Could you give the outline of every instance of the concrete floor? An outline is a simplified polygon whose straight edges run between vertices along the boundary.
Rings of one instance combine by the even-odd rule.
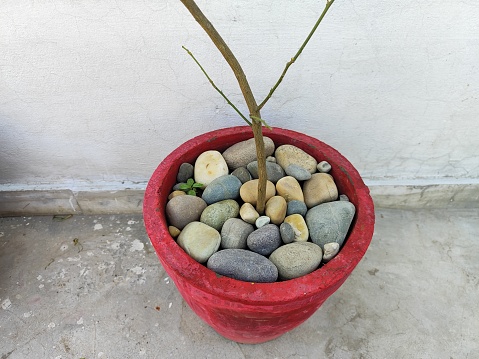
[[[257,345],[241,345],[222,338],[199,319],[187,306],[162,268],[144,230],[141,215],[74,216],[59,222],[50,217],[13,217],[0,219],[0,358],[87,358],[300,358],[479,358],[479,249],[479,209],[411,210],[378,209],[375,235],[367,254],[344,285],[304,324],[274,341]]]

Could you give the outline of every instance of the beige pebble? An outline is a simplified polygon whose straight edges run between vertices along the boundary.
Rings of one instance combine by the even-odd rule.
[[[309,231],[304,218],[299,214],[293,214],[289,216],[287,216],[284,220],[284,222],[290,224],[293,228],[295,235],[294,241],[297,242],[304,242],[308,241],[309,235]]]
[[[204,152],[196,159],[194,167],[194,179],[196,183],[200,183],[206,186],[211,183],[215,179],[228,174],[228,167],[225,160],[220,152],[213,150],[209,150]]]
[[[286,201],[283,197],[279,196],[272,196],[266,203],[265,210],[265,214],[271,219],[271,223],[279,225],[283,222],[286,215],[287,205]]]
[[[334,242],[330,242],[332,243],[326,243],[324,246],[323,261],[326,263],[336,256],[336,255],[339,251],[340,247],[338,243]]]
[[[239,213],[242,220],[250,224],[255,224],[255,222],[259,217],[260,216],[252,204],[248,203],[244,203],[241,207]]]
[[[255,179],[247,182],[242,185],[240,189],[240,196],[243,201],[251,204],[256,207],[257,201],[257,196],[259,179]],[[265,200],[267,201],[276,194],[275,185],[271,182],[267,180],[266,189]]]
[[[290,176],[285,176],[279,180],[276,184],[276,188],[277,194],[281,196],[288,202],[292,200],[298,200],[304,202],[304,197],[303,192],[299,183],[294,177]]]
[[[314,173],[310,180],[305,181],[303,185],[304,201],[309,209],[317,205],[328,202],[335,201],[338,197],[338,190],[332,176],[326,173]]]
[[[183,191],[179,190],[177,190],[173,191],[168,197],[168,200],[170,200],[175,197],[178,196],[185,195],[187,194]]]
[[[178,237],[178,236],[180,233],[181,232],[177,227],[173,226],[168,226],[168,230],[171,236],[174,238]]]
[[[277,148],[275,152],[275,157],[278,164],[285,170],[290,164],[295,164],[305,169],[311,173],[315,173],[317,168],[317,163],[316,159],[301,149],[295,146],[291,145],[282,145]]]

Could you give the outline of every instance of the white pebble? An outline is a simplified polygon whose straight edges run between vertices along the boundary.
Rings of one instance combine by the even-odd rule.
[[[260,228],[270,223],[270,218],[267,216],[260,216],[255,222],[256,227],[259,228]]]

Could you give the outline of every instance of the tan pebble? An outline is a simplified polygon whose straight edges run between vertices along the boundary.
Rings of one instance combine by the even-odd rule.
[[[286,201],[283,197],[279,196],[273,196],[267,201],[265,209],[265,214],[271,219],[271,223],[279,225],[283,222],[286,215],[287,205]]]
[[[295,164],[305,169],[311,173],[315,173],[317,168],[317,163],[316,159],[301,149],[295,146],[291,145],[282,145],[277,148],[275,152],[275,157],[278,164],[285,170],[290,164]]]
[[[210,183],[215,179],[224,175],[228,175],[228,167],[225,160],[220,152],[213,150],[203,152],[196,160],[194,167],[194,179],[196,183],[200,183],[206,186]]]
[[[178,196],[185,195],[187,194],[183,191],[179,190],[177,190],[173,191],[168,197],[168,200],[170,200],[175,197]]]
[[[298,200],[304,202],[304,197],[303,192],[299,183],[294,177],[290,176],[285,176],[279,180],[276,184],[276,189],[277,193],[281,196],[288,202],[292,200]]]
[[[255,224],[255,222],[259,217],[259,215],[255,208],[254,208],[252,204],[248,203],[244,203],[241,207],[240,210],[240,216],[243,221],[251,224]]]
[[[323,260],[325,263],[332,259],[339,251],[340,246],[339,245],[339,244],[335,242],[330,242],[332,243],[326,243],[324,246]]]
[[[256,207],[257,202],[257,196],[259,179],[255,179],[247,182],[242,185],[240,189],[240,196],[244,202],[249,203]],[[271,181],[267,181],[265,199],[267,201],[276,194],[275,186]]]
[[[332,176],[326,173],[314,173],[310,180],[305,181],[303,185],[304,201],[309,209],[322,203],[334,201],[338,198],[338,190]]]
[[[289,216],[287,216],[284,220],[284,222],[290,224],[293,228],[295,235],[294,241],[297,242],[304,242],[308,241],[309,235],[309,231],[304,218],[299,214],[293,214]]]
[[[176,227],[172,226],[169,226],[168,229],[169,232],[172,237],[175,238],[179,236],[177,235],[179,235],[181,231]]]

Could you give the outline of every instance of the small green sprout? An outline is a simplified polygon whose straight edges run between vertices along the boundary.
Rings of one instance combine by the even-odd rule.
[[[188,179],[186,183],[182,183],[180,184],[179,189],[185,192],[189,195],[196,196],[198,192],[202,187],[203,189],[203,184],[199,183],[197,183],[191,178],[189,179]]]

